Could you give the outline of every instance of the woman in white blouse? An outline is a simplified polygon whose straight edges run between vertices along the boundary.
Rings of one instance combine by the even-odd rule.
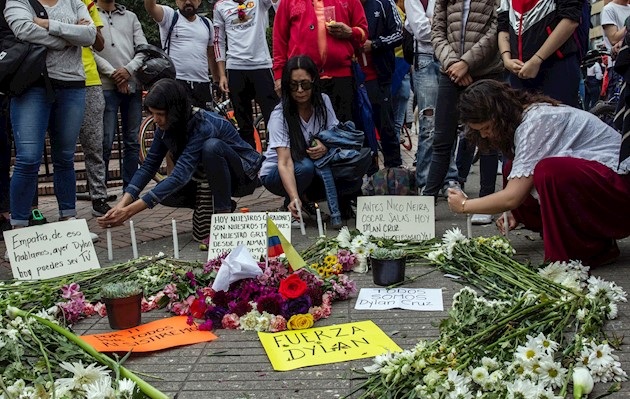
[[[472,84],[460,97],[460,119],[469,129],[469,135],[479,146],[497,148],[509,159],[503,172],[507,178],[504,190],[482,198],[467,200],[462,191],[450,190],[448,199],[451,210],[458,213],[481,213],[494,214],[510,210],[507,227],[501,217],[497,223],[500,230],[515,228],[519,222],[532,230],[541,232],[544,242],[546,261],[582,260],[587,265],[596,266],[611,262],[619,256],[616,240],[630,235],[630,169],[630,160],[619,161],[621,135],[590,113],[563,105],[548,97],[512,89],[507,85],[496,81],[484,80]]]

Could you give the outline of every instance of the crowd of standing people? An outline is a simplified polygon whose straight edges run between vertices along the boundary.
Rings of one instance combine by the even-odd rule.
[[[473,223],[491,224],[494,212],[519,207],[534,183],[518,184],[519,179],[532,177],[535,165],[510,173],[521,154],[496,136],[500,118],[515,118],[513,128],[535,113],[489,114],[485,121],[463,104],[466,100],[481,107],[482,100],[471,93],[497,94],[487,87],[509,89],[525,109],[539,103],[561,108],[579,107],[579,84],[585,78],[590,106],[599,98],[595,86],[604,78],[600,62],[588,67],[584,78],[580,68],[588,42],[581,41],[578,34],[584,23],[585,0],[394,0],[217,0],[209,17],[200,14],[201,0],[175,0],[176,8],[144,0],[144,10],[159,27],[160,46],[173,64],[175,76],[165,76],[148,89],[138,75],[146,66],[147,55],[137,48],[148,43],[137,15],[116,0],[38,0],[45,12],[33,9],[29,0],[6,0],[0,34],[47,46],[47,73],[20,95],[2,96],[10,111],[0,122],[2,149],[0,160],[0,210],[4,229],[28,226],[37,200],[37,177],[47,131],[50,138],[59,221],[76,217],[75,147],[78,139],[84,151],[93,213],[102,228],[120,225],[138,212],[159,204],[194,208],[195,239],[201,241],[209,235],[209,214],[235,211],[234,197],[248,195],[260,184],[285,199],[283,207],[297,218],[299,212],[314,213],[313,201],[328,199],[333,227],[354,216],[352,206],[364,179],[381,168],[373,137],[378,137],[384,168],[401,168],[400,130],[417,112],[418,146],[415,157],[417,194],[435,197],[446,194],[453,210],[473,214]],[[612,0],[601,13],[606,45],[613,54],[626,35],[625,20],[630,14],[629,0]],[[119,123],[122,140],[122,199],[112,208],[108,203],[107,180],[114,139]],[[479,194],[486,202],[468,202],[461,197],[476,148],[479,152],[481,185]],[[144,110],[152,115],[156,124],[155,139],[140,169],[138,133]],[[238,128],[211,111],[215,89],[230,96]],[[257,103],[267,126],[267,148],[263,154],[257,152],[251,102]],[[497,207],[496,179],[501,157],[506,188],[519,187],[518,196]],[[165,159],[172,166],[166,179],[143,195],[143,190]],[[542,218],[546,248],[563,241],[544,225],[558,221]],[[411,65],[401,56],[404,32],[413,38]],[[619,232],[604,238],[597,251],[609,255],[613,241],[626,233]],[[9,129],[15,146],[13,173],[9,182]],[[570,245],[565,252],[549,252],[548,258],[561,258],[573,255]],[[271,43],[266,42],[270,9],[274,11]],[[607,161],[605,165],[621,176],[626,170]],[[581,146],[575,158],[588,158],[589,151]],[[606,151],[612,151],[616,140],[611,136]],[[540,136],[540,143],[553,142],[553,137]],[[615,184],[624,187],[627,179],[621,178]],[[356,130],[365,132],[357,142]],[[556,116],[556,107],[547,113]]]

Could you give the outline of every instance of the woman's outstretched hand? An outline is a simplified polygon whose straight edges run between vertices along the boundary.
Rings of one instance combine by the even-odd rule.
[[[101,228],[108,228],[122,225],[129,217],[126,207],[120,202],[116,206],[112,208],[104,215],[96,219],[98,223]]]
[[[467,198],[464,192],[460,189],[448,188],[448,201],[449,207],[453,213],[464,213],[464,208],[463,203]]]

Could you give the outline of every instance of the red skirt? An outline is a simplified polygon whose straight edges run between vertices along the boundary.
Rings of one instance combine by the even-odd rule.
[[[536,166],[534,172],[534,184],[540,199],[540,203],[530,196],[522,205],[512,211],[515,219],[527,228],[541,233],[544,241],[545,261],[557,261],[580,260],[586,265],[597,266],[614,259],[620,254],[615,240],[630,236],[630,175],[620,175],[599,162],[567,157],[554,157],[541,160]],[[512,163],[507,161],[504,167],[504,176],[508,176]]]

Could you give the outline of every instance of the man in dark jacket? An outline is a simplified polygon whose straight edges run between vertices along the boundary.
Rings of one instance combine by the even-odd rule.
[[[394,49],[402,43],[402,22],[394,2],[390,0],[363,0],[362,2],[368,24],[368,38],[365,42],[358,60],[366,76],[365,84],[372,107],[376,126],[380,135],[385,167],[397,167],[401,165],[400,144],[394,130],[394,123],[393,110],[391,102],[391,78],[395,65]],[[375,172],[374,167],[378,168],[378,160],[370,172]]]

